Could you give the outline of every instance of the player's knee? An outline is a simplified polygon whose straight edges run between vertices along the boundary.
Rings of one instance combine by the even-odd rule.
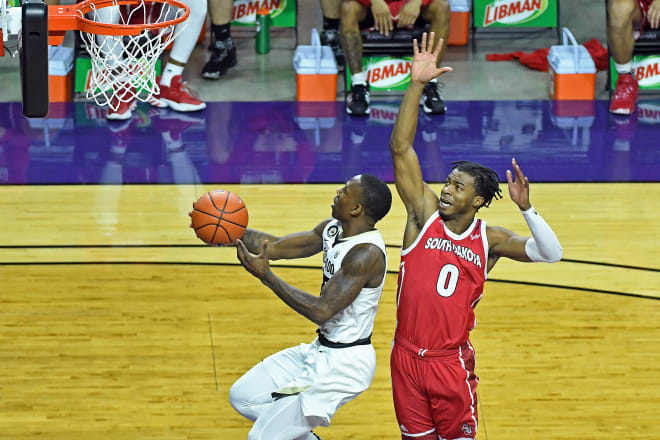
[[[253,425],[252,429],[248,433],[248,440],[262,440],[262,437],[261,432],[257,432]]]
[[[252,426],[254,427],[249,431],[248,436],[248,440],[266,440],[262,434],[261,430],[256,429],[256,426]]]
[[[448,20],[451,14],[451,10],[450,5],[448,0],[434,0],[422,10],[422,17],[426,20],[431,22],[435,20]]]
[[[340,7],[340,18],[342,26],[343,27],[349,26],[353,24],[357,26],[359,22],[359,17],[363,7],[360,3],[354,0],[343,0]]]
[[[622,24],[630,22],[631,23],[637,7],[638,7],[635,0],[609,0],[607,5],[609,16],[609,20],[610,24]]]
[[[248,411],[250,402],[248,397],[250,397],[246,391],[241,385],[240,380],[235,382],[230,389],[229,396],[229,401],[232,407],[239,413],[245,417],[248,417]]]

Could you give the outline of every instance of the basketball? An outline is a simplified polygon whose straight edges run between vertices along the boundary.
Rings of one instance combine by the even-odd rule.
[[[206,243],[212,245],[226,245],[233,244],[244,235],[248,222],[248,212],[244,203],[238,195],[229,191],[221,190],[215,190],[205,194],[193,204],[193,210],[188,214],[191,218],[191,226],[194,230],[197,237]]]

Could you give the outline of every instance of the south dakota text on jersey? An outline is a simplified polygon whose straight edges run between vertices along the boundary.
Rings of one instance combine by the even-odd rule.
[[[482,268],[482,264],[480,256],[472,251],[470,248],[454,244],[451,240],[429,237],[425,245],[425,249],[437,250],[447,252],[452,252],[459,257],[474,264],[480,268]]]

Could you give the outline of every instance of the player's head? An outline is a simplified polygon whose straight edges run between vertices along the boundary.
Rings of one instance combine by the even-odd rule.
[[[392,197],[391,192],[386,184],[378,178],[369,174],[362,174],[353,177],[341,188],[337,190],[337,194],[334,199],[332,207],[332,216],[339,220],[344,221],[364,215],[369,223],[374,224],[384,217],[389,211],[391,207]]]
[[[440,214],[444,217],[470,212],[476,213],[481,207],[488,207],[493,198],[498,199],[502,197],[499,185],[500,181],[497,173],[493,170],[477,163],[462,161],[456,161],[452,163],[453,168],[441,192],[439,207]]]

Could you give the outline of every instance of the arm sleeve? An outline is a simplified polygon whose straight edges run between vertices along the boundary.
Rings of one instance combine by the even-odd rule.
[[[521,212],[526,221],[531,232],[532,236],[525,244],[525,252],[532,262],[546,262],[550,263],[559,261],[563,255],[563,250],[554,232],[547,223],[536,211],[533,206],[529,210]]]

